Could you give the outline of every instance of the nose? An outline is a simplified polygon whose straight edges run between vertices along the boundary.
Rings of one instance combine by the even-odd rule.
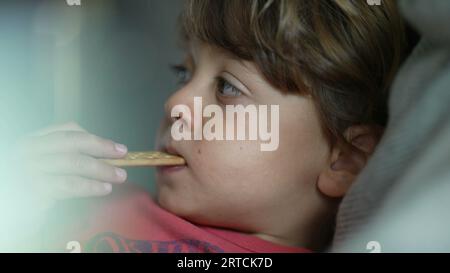
[[[192,117],[185,113],[187,111],[176,111],[181,108],[188,109],[192,116],[193,110],[193,105],[195,93],[190,89],[189,85],[187,85],[177,91],[169,97],[164,106],[166,120],[171,126],[175,121],[180,120],[192,129]]]
[[[166,110],[167,114],[166,113],[167,120],[168,120],[170,124],[174,123],[174,122],[183,118],[183,112],[176,113],[178,114],[176,115],[172,115],[172,111],[170,110]],[[169,108],[170,109],[167,105],[166,108]]]

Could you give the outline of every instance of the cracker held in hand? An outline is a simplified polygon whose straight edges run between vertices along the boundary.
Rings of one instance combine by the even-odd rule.
[[[185,165],[185,160],[181,157],[157,151],[144,151],[142,152],[129,152],[125,158],[109,160],[104,161],[108,163],[118,167],[129,167],[150,166],[176,165]]]

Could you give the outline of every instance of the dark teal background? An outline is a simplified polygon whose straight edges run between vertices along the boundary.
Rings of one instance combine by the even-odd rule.
[[[157,127],[163,113],[163,104],[166,99],[175,89],[175,80],[168,65],[181,61],[181,54],[177,47],[177,18],[182,5],[182,0],[161,1],[157,0],[84,0],[81,7],[68,7],[64,0],[29,1],[23,0],[6,0],[0,2],[0,111],[1,118],[0,131],[2,138],[0,148],[6,149],[20,136],[53,123],[74,120],[93,133],[126,144],[130,150],[148,150],[153,148]],[[45,31],[52,32],[55,28],[64,33],[69,16],[74,15],[81,17],[80,32],[76,37],[63,46],[69,52],[73,49],[79,50],[81,72],[78,82],[80,88],[77,112],[64,115],[55,111],[54,85],[55,39]],[[129,169],[129,180],[153,190],[153,168]],[[69,101],[62,102],[70,107],[70,94],[68,94]]]

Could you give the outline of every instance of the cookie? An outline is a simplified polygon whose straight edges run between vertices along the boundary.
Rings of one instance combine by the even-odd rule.
[[[157,151],[144,151],[140,152],[129,152],[125,158],[108,160],[103,160],[112,165],[119,167],[128,167],[151,166],[176,165],[185,165],[185,160],[181,157]]]

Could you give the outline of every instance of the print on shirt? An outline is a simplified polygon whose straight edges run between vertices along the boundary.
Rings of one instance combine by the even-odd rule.
[[[168,241],[144,240],[134,240],[128,239],[118,234],[111,232],[106,232],[98,234],[88,241],[85,251],[88,252],[120,252],[143,253],[224,253],[223,249],[208,242],[191,239],[183,239]]]

